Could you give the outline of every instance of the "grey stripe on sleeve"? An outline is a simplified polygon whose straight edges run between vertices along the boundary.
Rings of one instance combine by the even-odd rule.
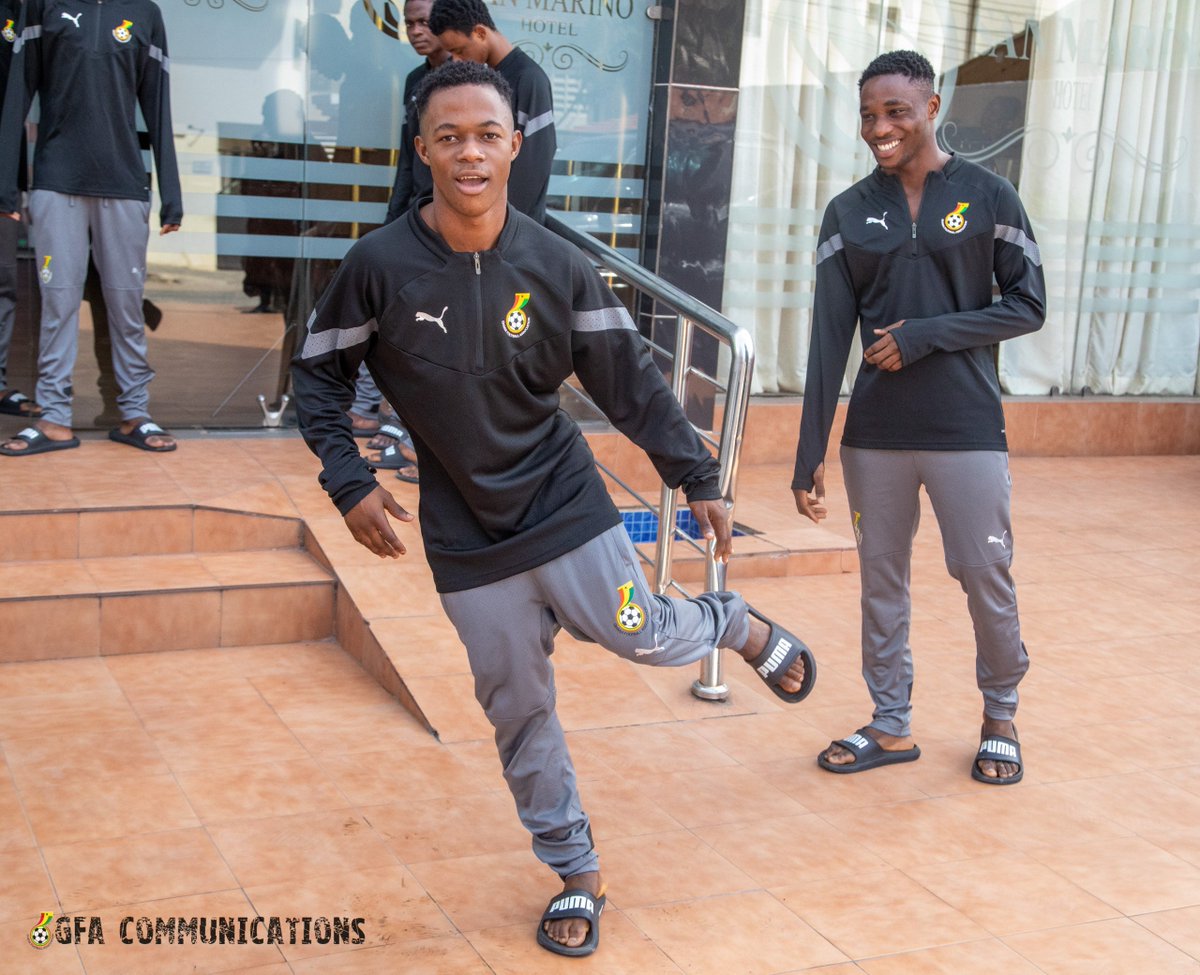
[[[1036,242],[1027,235],[1019,228],[996,224],[995,229],[995,238],[1006,241],[1022,248],[1027,258],[1036,266],[1041,266],[1040,250]]]
[[[17,39],[13,47],[13,54],[17,53],[26,42],[42,37],[42,25],[32,25],[24,28],[23,32]]]
[[[585,311],[578,311],[573,314],[572,326],[574,331],[587,332],[595,332],[616,329],[624,329],[637,330],[627,310],[622,306],[617,306]]]
[[[170,61],[169,57],[165,56],[160,46],[150,45],[148,52],[150,58],[161,62],[162,70],[169,72],[170,68]]]
[[[316,315],[314,310],[307,325],[307,335],[301,355],[301,359],[310,359],[366,342],[373,333],[377,331],[377,321],[373,318],[360,326],[349,328],[331,328],[315,333],[310,330]]]
[[[551,110],[532,118],[528,118],[523,127],[523,132],[526,137],[530,136],[535,133],[546,127],[553,126],[554,122],[553,111]]]
[[[842,250],[844,246],[841,234],[836,234],[830,238],[819,246],[816,252],[817,262],[818,265],[827,259],[831,257],[838,251]]]

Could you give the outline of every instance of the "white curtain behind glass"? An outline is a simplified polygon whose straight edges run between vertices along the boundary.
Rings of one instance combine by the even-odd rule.
[[[982,53],[1031,21],[1037,34],[1024,137],[1020,190],[1043,248],[1050,299],[1048,323],[1039,334],[1001,345],[1001,379],[1008,392],[1045,394],[1055,387],[1068,391],[1190,393],[1196,390],[1200,342],[1197,165],[1189,129],[1200,115],[1200,56],[1188,39],[1200,37],[1195,0],[1080,0],[1074,3],[984,0],[973,8],[964,0],[926,0],[888,7],[860,0],[748,0],[723,311],[753,331],[756,342],[755,392],[801,392],[806,368],[816,234],[827,200],[869,172],[874,163],[858,135],[856,77],[878,52],[906,47],[923,51],[941,72]]]

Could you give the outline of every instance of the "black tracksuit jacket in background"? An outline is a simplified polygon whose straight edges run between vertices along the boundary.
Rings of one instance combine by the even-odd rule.
[[[316,307],[292,371],[302,434],[323,465],[320,481],[343,515],[377,486],[373,472],[358,451],[347,416],[359,364],[363,361],[413,437],[421,470],[420,524],[426,552],[439,593],[457,591],[492,583],[549,562],[621,523],[578,425],[559,407],[559,386],[574,372],[617,429],[646,451],[666,484],[684,487],[689,500],[717,499],[717,466],[660,375],[630,317],[581,252],[511,206],[496,248],[478,253],[455,253],[423,222],[416,205],[400,218],[369,234],[353,246]]]
[[[996,342],[1038,330],[1044,322],[1046,293],[1040,254],[1027,216],[1011,183],[990,171],[954,155],[941,171],[928,174],[916,222],[911,221],[905,192],[898,178],[877,170],[829,202],[819,235],[811,344],[793,489],[811,490],[814,472],[824,459],[854,331],[859,328],[864,349],[881,338],[873,332],[903,319],[905,324],[891,333],[899,346],[904,367],[892,373],[863,362],[854,384],[841,443],[855,448],[925,450],[1007,450],[1004,421],[993,350]],[[999,300],[993,303],[993,279],[1000,290]]]
[[[161,10],[149,0],[26,0],[16,32],[12,68],[0,123],[0,212],[18,210],[17,180],[19,145],[25,120],[35,93],[41,98],[32,187],[73,195],[140,200],[150,200],[150,184],[137,132],[136,111],[139,106],[147,123],[162,203],[160,217],[162,224],[180,224],[183,213],[169,105],[169,60]]]

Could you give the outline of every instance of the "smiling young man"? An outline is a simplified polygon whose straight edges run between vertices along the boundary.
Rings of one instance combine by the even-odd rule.
[[[731,553],[730,524],[716,484],[717,466],[663,381],[628,313],[579,251],[506,203],[509,167],[521,148],[504,79],[483,64],[457,61],[431,74],[417,94],[420,131],[416,149],[433,171],[433,197],[354,245],[315,310],[293,372],[302,433],[324,465],[320,479],[356,540],[381,557],[397,557],[406,550],[387,519],[411,520],[356,451],[345,410],[359,363],[364,361],[413,434],[422,473],[420,517],[423,543],[443,607],[467,649],[478,699],[493,726],[504,774],[537,856],[561,877],[565,888],[550,901],[537,934],[540,945],[561,954],[584,955],[596,950],[605,895],[599,865],[556,709],[551,653],[560,628],[640,664],[677,667],[698,661],[718,646],[736,648],[778,696],[795,703],[808,694],[816,677],[813,656],[795,636],[754,614],[737,593],[706,593],[685,601],[650,593],[637,556],[579,428],[559,406],[559,386],[574,371],[618,429],[645,450],[668,485],[682,486],[692,510],[722,559]]]
[[[1010,183],[987,170],[941,150],[934,135],[940,103],[930,62],[913,51],[895,51],[876,58],[859,78],[861,134],[879,164],[873,173],[830,202],[820,229],[811,346],[793,486],[798,512],[816,522],[824,518],[824,459],[845,367],[856,328],[866,351],[851,394],[841,448],[842,466],[860,558],[863,674],[875,705],[872,722],[823,751],[818,762],[830,772],[850,773],[919,758],[910,729],[913,670],[909,636],[911,547],[920,515],[919,488],[925,486],[941,530],[947,568],[965,591],[975,632],[977,681],[984,703],[980,747],[970,767],[973,778],[992,784],[1014,784],[1024,775],[1016,729],[1017,686],[1028,667],[1011,576],[1012,538],[1005,427],[994,357],[995,343],[1042,327],[1046,297],[1040,254],[1023,207]]]

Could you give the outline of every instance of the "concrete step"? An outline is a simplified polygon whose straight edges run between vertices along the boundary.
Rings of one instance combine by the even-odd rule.
[[[33,512],[0,516],[0,662],[319,640],[334,636],[337,579],[304,548],[304,525],[298,520],[188,507]]]

